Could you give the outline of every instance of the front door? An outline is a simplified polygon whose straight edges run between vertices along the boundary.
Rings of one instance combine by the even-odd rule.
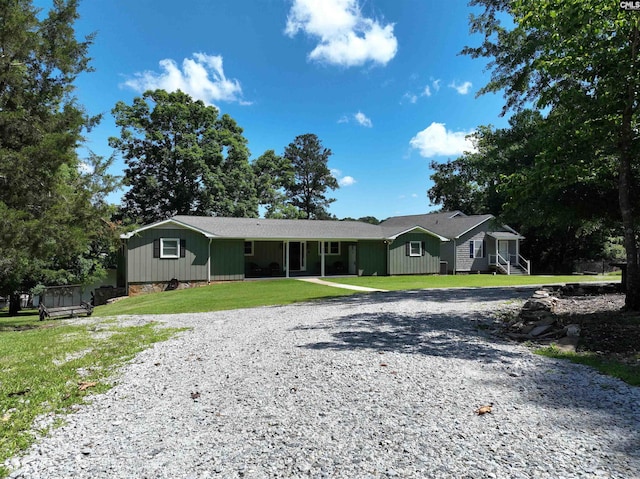
[[[356,249],[356,245],[349,245],[348,248],[348,273],[352,275],[355,275],[357,271],[357,263],[356,256],[357,258]]]
[[[289,251],[290,271],[306,271],[306,251],[305,242],[289,242]]]
[[[499,240],[498,243],[498,250],[499,254],[502,258],[508,262],[510,262],[509,245],[509,241],[505,240]]]

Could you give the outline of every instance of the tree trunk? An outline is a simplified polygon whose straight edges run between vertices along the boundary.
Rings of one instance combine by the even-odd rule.
[[[16,316],[21,309],[20,302],[20,294],[18,293],[11,293],[10,295],[9,308],[9,316]]]
[[[640,311],[640,271],[638,263],[638,250],[636,238],[636,229],[633,204],[632,200],[633,194],[632,150],[634,138],[633,125],[633,120],[636,86],[634,82],[638,49],[640,39],[637,26],[632,29],[630,41],[631,49],[632,74],[626,88],[627,97],[622,115],[622,120],[619,143],[620,156],[619,175],[619,199],[623,230],[627,265],[625,306],[626,310]]]

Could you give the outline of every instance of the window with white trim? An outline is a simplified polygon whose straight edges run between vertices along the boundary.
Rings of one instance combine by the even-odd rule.
[[[176,238],[160,238],[160,258],[167,259],[175,259],[180,257],[180,240]]]
[[[340,242],[334,241],[327,241],[323,243],[321,242],[318,243],[318,254],[322,254],[321,246],[324,245],[324,249],[325,255],[340,255],[340,248],[341,250]]]
[[[484,258],[484,241],[482,240],[471,240],[470,243],[470,258]]]
[[[245,241],[244,244],[244,255],[247,256],[253,256],[254,254],[254,242],[252,241]]]
[[[410,241],[409,250],[409,256],[422,256],[422,242],[420,241]]]

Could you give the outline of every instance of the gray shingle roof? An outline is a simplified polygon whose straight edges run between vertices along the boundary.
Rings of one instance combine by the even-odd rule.
[[[471,229],[489,220],[494,219],[493,215],[481,215],[467,216],[458,211],[439,213],[392,217],[377,225],[356,221],[274,219],[252,218],[235,218],[179,215],[167,220],[145,226],[121,237],[127,238],[138,232],[172,223],[198,231],[208,237],[260,240],[268,239],[279,240],[315,240],[319,239],[336,240],[376,240],[393,239],[403,233],[419,228],[443,240],[457,238]]]
[[[448,212],[432,213],[419,215],[401,216],[389,218],[380,224],[384,228],[400,228],[404,226],[409,227],[413,225],[417,225],[446,238],[451,239],[457,238],[479,225],[487,221],[494,219],[494,215],[475,215],[467,216],[458,211]]]
[[[175,216],[174,220],[206,232],[216,237],[254,239],[385,239],[382,230],[379,226],[356,221],[308,220],[278,219],[210,217],[198,216]]]

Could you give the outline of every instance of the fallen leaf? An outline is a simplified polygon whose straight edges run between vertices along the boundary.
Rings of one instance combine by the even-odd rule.
[[[385,363],[381,363],[380,366],[383,367],[387,367],[387,364]]]
[[[192,392],[191,394],[191,398],[194,400],[198,399],[201,395],[200,393],[196,391],[197,392]]]
[[[488,405],[485,405],[478,408],[475,412],[476,414],[481,415],[482,415],[493,412],[492,411],[493,402]]]
[[[99,383],[95,382],[79,382],[78,385],[79,385],[79,389],[80,391],[84,391],[91,387],[93,387],[97,385]]]
[[[0,420],[3,422],[8,422],[11,417],[11,413],[5,413]]]

